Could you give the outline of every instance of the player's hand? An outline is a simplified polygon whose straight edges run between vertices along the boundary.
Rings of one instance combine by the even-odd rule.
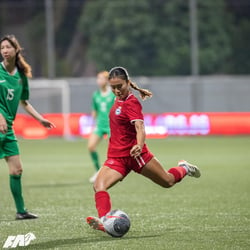
[[[136,158],[136,157],[140,156],[140,155],[142,151],[142,147],[139,145],[134,145],[130,151],[131,158],[132,157]]]
[[[5,134],[7,133],[8,129],[6,120],[2,114],[0,114],[0,133]]]
[[[46,128],[51,129],[56,127],[53,123],[48,120],[44,119],[39,122]]]

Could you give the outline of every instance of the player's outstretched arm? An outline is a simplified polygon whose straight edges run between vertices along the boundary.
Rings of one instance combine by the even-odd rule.
[[[55,128],[55,125],[51,122],[43,117],[42,115],[38,113],[32,105],[26,100],[21,100],[20,102],[23,107],[28,114],[29,114],[38,121],[45,127],[50,129],[51,128]]]

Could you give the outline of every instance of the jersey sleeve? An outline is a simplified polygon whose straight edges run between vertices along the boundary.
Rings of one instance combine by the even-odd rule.
[[[19,99],[24,100],[28,100],[29,98],[29,88],[28,81],[27,77],[23,75],[22,78],[23,88],[21,96],[21,98]]]
[[[134,100],[131,100],[127,103],[126,112],[128,116],[131,123],[132,123],[136,120],[141,120],[143,121],[144,119],[142,111],[142,106],[140,102],[136,99],[132,99]]]

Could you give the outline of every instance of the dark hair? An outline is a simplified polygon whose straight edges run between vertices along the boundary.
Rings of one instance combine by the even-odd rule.
[[[113,68],[109,71],[109,80],[115,78],[119,78],[126,81],[127,82],[129,82],[132,88],[140,92],[140,97],[144,100],[148,98],[152,97],[152,92],[146,89],[139,88],[138,85],[130,80],[129,75],[126,69],[122,67],[118,66]]]
[[[5,35],[0,41],[0,45],[1,45],[3,41],[7,40],[16,50],[16,59],[15,64],[19,71],[20,71],[26,76],[31,78],[32,76],[31,67],[26,61],[21,53],[23,50],[20,45],[18,41],[14,35]]]

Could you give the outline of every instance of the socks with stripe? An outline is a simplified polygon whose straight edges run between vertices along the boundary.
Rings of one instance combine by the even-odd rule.
[[[96,207],[98,214],[99,218],[100,218],[106,215],[111,209],[111,204],[110,197],[108,193],[109,192],[104,191],[100,191],[95,193],[95,199]]]
[[[22,194],[21,177],[21,175],[10,175],[10,187],[12,195],[14,199],[17,211],[17,213],[25,213],[26,211],[24,204],[24,202]]]

